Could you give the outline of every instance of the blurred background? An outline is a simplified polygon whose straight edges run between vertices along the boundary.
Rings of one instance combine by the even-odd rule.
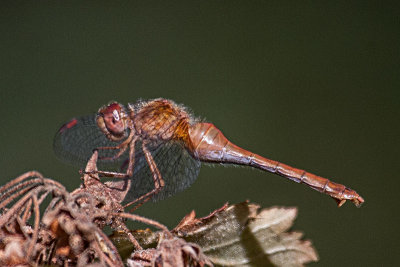
[[[191,188],[164,201],[144,205],[138,212],[173,227],[193,208],[202,217],[227,202],[236,203],[248,199],[263,206],[298,206],[299,214],[293,229],[303,231],[306,239],[311,239],[320,256],[320,261],[311,266],[394,266],[399,247],[397,192],[399,188],[399,142],[400,36],[399,9],[387,1],[384,5],[378,1],[285,2],[255,1],[181,1],[81,2],[75,5],[70,2],[47,3],[12,1],[0,4],[0,153],[1,185],[25,171],[34,169],[65,184],[71,190],[80,184],[78,168],[64,164],[56,159],[52,150],[53,137],[61,125],[73,117],[92,113],[112,99],[124,103],[159,97],[170,98],[191,108],[194,115],[214,123],[233,142],[256,153],[331,179],[354,189],[367,200],[359,210],[350,202],[339,209],[329,197],[278,176],[242,167],[202,166],[199,178]]]

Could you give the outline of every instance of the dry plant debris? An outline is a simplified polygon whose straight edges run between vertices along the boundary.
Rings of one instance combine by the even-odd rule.
[[[125,213],[122,203],[130,187],[130,179],[121,179],[102,183],[97,173],[97,152],[95,152],[88,163],[82,178],[83,182],[79,188],[70,193],[61,184],[34,171],[23,174],[0,187],[0,266],[124,266],[211,266],[215,265],[236,266],[265,266],[269,264],[279,266],[301,266],[308,262],[318,260],[316,252],[309,241],[302,241],[300,232],[286,232],[292,225],[297,212],[295,208],[272,208],[259,211],[259,206],[246,202],[230,206],[226,205],[202,218],[196,218],[194,211],[189,214],[171,231],[158,222],[130,213]],[[135,220],[159,229],[156,233],[149,230],[129,230],[125,224],[125,220]],[[102,230],[107,225],[116,230],[113,235],[107,236]],[[132,252],[127,259],[123,260],[122,252],[127,246]]]
[[[318,260],[318,256],[310,241],[302,239],[302,232],[287,232],[292,225],[297,214],[297,208],[274,207],[260,210],[258,205],[244,202],[233,205],[226,204],[209,215],[198,219],[193,211],[186,216],[182,220],[171,232],[175,236],[183,239],[190,244],[196,244],[213,264],[225,266],[303,266],[307,263]],[[149,247],[154,246],[159,242],[158,232],[144,231],[134,231],[133,235],[142,243]],[[110,238],[116,245],[119,251],[133,249],[123,233],[114,233]],[[138,252],[131,254],[131,259],[136,259]]]

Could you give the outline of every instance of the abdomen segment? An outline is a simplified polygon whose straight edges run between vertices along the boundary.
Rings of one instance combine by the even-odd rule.
[[[198,123],[190,127],[189,134],[191,145],[189,149],[194,157],[204,162],[226,163],[250,166],[256,168],[266,171],[271,172],[290,179],[296,182],[305,184],[317,191],[324,193],[332,197],[337,203],[340,208],[347,200],[352,201],[356,206],[360,206],[365,200],[353,190],[343,185],[332,182],[327,179],[273,160],[268,159],[239,147],[232,143],[224,136],[220,130],[210,123]]]

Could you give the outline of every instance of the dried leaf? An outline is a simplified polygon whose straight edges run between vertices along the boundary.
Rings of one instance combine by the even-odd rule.
[[[258,205],[250,204],[245,202],[227,207],[226,205],[221,209],[204,218],[197,219],[191,214],[189,221],[187,217],[172,231],[177,235],[191,242],[197,243],[203,250],[203,251],[215,264],[227,266],[264,266],[268,265],[283,266],[301,266],[305,263],[318,260],[317,254],[310,241],[301,241],[302,234],[298,232],[286,232],[292,225],[297,213],[296,208],[284,208],[276,207],[265,209],[258,213]]]
[[[197,218],[194,211],[185,216],[181,221],[171,232],[175,235],[199,246],[207,257],[216,265],[233,266],[302,266],[309,262],[318,260],[318,256],[310,241],[302,239],[302,232],[286,232],[292,226],[297,213],[297,208],[273,207],[259,211],[259,206],[246,202],[229,206],[226,204],[205,217]],[[155,244],[158,234],[149,232],[145,235],[138,235],[133,232],[141,244]],[[123,236],[114,234],[111,239],[123,245]],[[122,246],[125,250],[127,246]]]

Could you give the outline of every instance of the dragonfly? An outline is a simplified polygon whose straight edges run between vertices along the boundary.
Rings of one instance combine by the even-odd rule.
[[[202,162],[241,165],[248,166],[282,176],[298,183],[302,183],[333,198],[340,208],[348,199],[358,207],[365,201],[357,192],[343,185],[313,174],[264,157],[244,149],[230,142],[214,124],[197,119],[189,112],[187,108],[167,99],[159,98],[146,101],[140,100],[133,104],[129,103],[126,107],[118,102],[112,102],[103,106],[94,114],[73,118],[59,129],[55,136],[53,145],[56,156],[65,162],[77,165],[85,165],[95,149],[99,154],[98,162],[99,169],[95,172],[101,176],[126,179],[130,181],[130,188],[125,200],[130,202],[125,206],[134,205],[141,205],[150,199],[157,200],[163,199],[187,188],[197,179]]]

